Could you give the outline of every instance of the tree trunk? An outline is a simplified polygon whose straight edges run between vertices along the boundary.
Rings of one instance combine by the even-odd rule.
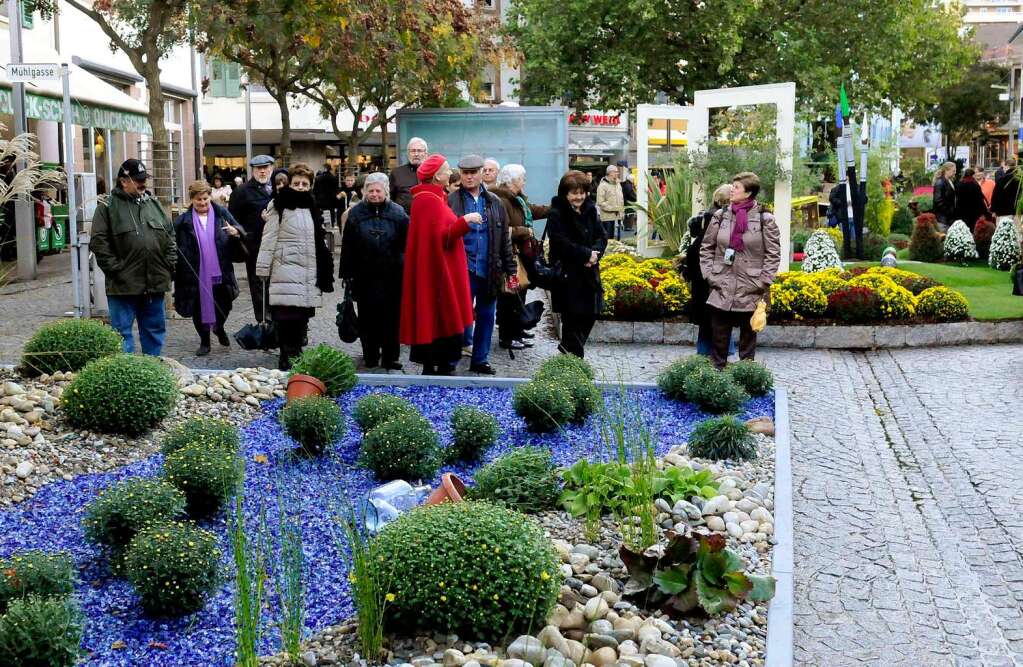
[[[387,127],[386,111],[384,111],[384,120],[380,123],[381,135],[382,157],[383,157],[382,168],[385,173],[389,173],[391,167],[389,153],[389,137]],[[378,115],[382,113],[378,110]]]
[[[290,165],[292,151],[290,134],[291,130],[290,117],[290,110],[288,106],[287,93],[285,92],[278,95],[273,95],[278,104],[280,112],[282,128],[281,130],[280,155],[282,166],[286,168]]]
[[[149,171],[151,190],[164,208],[169,210],[173,202],[174,191],[173,184],[173,164],[165,121],[165,101],[160,82],[160,69],[156,59],[150,59],[145,69],[144,76],[147,88],[149,110],[147,116],[152,133],[150,142],[144,163]]]

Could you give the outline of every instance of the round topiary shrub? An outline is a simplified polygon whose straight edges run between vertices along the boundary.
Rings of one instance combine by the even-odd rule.
[[[690,375],[684,384],[684,393],[687,400],[696,404],[704,411],[716,414],[738,412],[750,397],[728,374],[718,371],[711,367],[696,371]]]
[[[401,415],[419,415],[418,410],[406,399],[388,393],[375,393],[360,398],[355,404],[350,415],[360,427],[364,433],[370,431],[383,422],[393,417]]]
[[[602,405],[603,397],[599,389],[588,379],[576,372],[563,372],[558,375],[537,376],[538,379],[550,380],[561,384],[568,392],[571,398],[574,410],[570,421],[577,423],[582,423]]]
[[[13,600],[5,613],[0,618],[0,664],[10,666],[41,667],[70,667],[78,662],[84,629],[84,617],[74,600],[33,596],[23,599]]]
[[[180,518],[185,514],[186,504],[185,496],[176,488],[162,479],[148,479],[136,478],[123,481],[106,489],[86,507],[83,522],[84,535],[88,541],[105,546],[113,552],[115,570],[120,556],[137,533],[152,523],[160,523]]]
[[[215,449],[210,449],[201,444],[192,443],[166,457],[164,464],[165,479],[185,496],[187,513],[194,518],[204,518],[217,513],[226,501],[234,496],[243,476],[242,468],[234,454]]]
[[[346,429],[346,424],[340,407],[329,398],[318,396],[311,396],[290,401],[281,411],[279,418],[287,434],[297,442],[305,453],[314,456],[320,455],[332,443],[344,436]]]
[[[125,561],[126,576],[140,597],[143,608],[150,616],[165,617],[179,616],[201,609],[207,596],[211,594],[220,582],[219,561],[221,554],[215,534],[185,522],[172,522],[147,527],[130,542]]]
[[[989,249],[988,262],[991,267],[1000,270],[1006,271],[1021,260],[1020,244],[1016,231],[1014,220],[1012,216],[1003,216],[998,219],[995,231],[993,235]]]
[[[239,438],[238,431],[234,424],[224,419],[205,417],[192,417],[167,431],[161,443],[161,452],[166,456],[192,443],[199,443],[211,449],[216,449],[234,454],[239,450]]]
[[[833,267],[842,268],[842,262],[835,242],[826,230],[817,230],[811,234],[805,244],[805,255],[802,265],[802,270],[807,273],[812,273]]]
[[[943,244],[945,258],[949,261],[962,263],[966,263],[979,257],[975,241],[971,232],[964,221],[958,219],[949,228]]]
[[[763,365],[751,360],[742,360],[727,366],[726,371],[732,380],[752,396],[764,396],[773,389],[773,373]]]
[[[120,433],[133,436],[143,433],[157,424],[170,414],[176,403],[179,393],[176,380],[171,370],[158,359],[149,356],[117,354],[92,361],[81,370],[63,392],[61,402],[70,423],[77,427],[108,433]]]
[[[524,513],[536,513],[548,510],[556,506],[560,493],[560,479],[549,450],[531,447],[519,447],[480,469],[474,477],[475,486],[469,489],[469,498],[494,502]]]
[[[461,502],[422,507],[400,517],[393,523],[386,526],[377,539],[377,553],[383,562],[392,564],[389,582],[395,598],[385,611],[388,624],[396,630],[450,633],[491,641],[542,626],[556,602],[560,586],[559,560],[550,542],[536,523],[519,513],[486,502]]]
[[[690,436],[687,444],[690,455],[696,457],[715,460],[749,460],[756,456],[754,437],[744,422],[731,414],[705,420],[696,426]]]
[[[924,213],[917,217],[910,242],[910,259],[925,262],[936,262],[942,259],[944,252],[943,244],[936,227],[936,218],[933,213]]]
[[[575,404],[569,391],[562,382],[551,378],[536,378],[515,388],[513,395],[513,406],[516,413],[523,418],[529,430],[536,432],[550,432],[571,421],[575,414]]]
[[[359,464],[372,470],[379,479],[431,480],[440,467],[441,453],[437,436],[429,421],[419,415],[400,415],[379,425],[364,435]]]
[[[29,377],[58,372],[77,372],[92,360],[122,352],[123,339],[113,328],[97,320],[73,319],[48,323],[38,329],[24,346],[19,371]]]
[[[542,362],[536,374],[538,375],[555,374],[559,374],[566,371],[578,372],[591,381],[595,379],[595,372],[591,364],[583,359],[571,354],[560,354],[551,357]]]
[[[968,319],[969,315],[969,304],[966,298],[958,291],[945,287],[933,287],[923,291],[917,298],[916,311],[919,316],[941,321],[956,321]]]
[[[39,550],[15,551],[7,558],[0,559],[0,614],[4,613],[8,606],[15,600],[32,596],[59,598],[65,598],[73,594],[76,576],[74,565],[69,554],[65,552],[47,553]]]
[[[695,371],[712,368],[708,357],[701,355],[693,355],[673,362],[657,378],[657,383],[660,390],[668,396],[676,400],[685,400],[684,383]]]
[[[459,405],[454,410],[450,420],[452,435],[452,442],[446,453],[446,458],[450,461],[478,461],[482,456],[495,442],[499,432],[498,422],[494,416],[476,408],[465,405]]]
[[[305,349],[293,363],[290,375],[302,374],[318,378],[326,387],[326,395],[335,397],[350,390],[356,385],[357,381],[354,362],[347,354],[328,345],[322,343],[316,346]]]
[[[982,218],[976,222],[974,230],[974,238],[980,260],[988,260],[993,236],[996,230],[996,224],[986,218]]]

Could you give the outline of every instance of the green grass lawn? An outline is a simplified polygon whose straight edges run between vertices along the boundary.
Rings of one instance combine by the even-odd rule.
[[[971,316],[977,320],[997,320],[1015,318],[1023,318],[1023,297],[1013,296],[1010,272],[994,270],[985,263],[979,261],[965,267],[947,264],[926,263],[900,259],[898,268],[930,277],[962,293],[967,299],[970,305]],[[848,262],[844,265],[848,268],[855,266],[878,266],[879,262]],[[798,270],[799,263],[791,263],[791,270]]]

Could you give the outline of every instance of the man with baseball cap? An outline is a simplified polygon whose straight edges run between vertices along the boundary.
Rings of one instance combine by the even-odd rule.
[[[516,266],[509,233],[507,213],[499,197],[485,190],[481,172],[485,161],[479,154],[462,157],[458,164],[461,176],[461,186],[448,196],[448,204],[457,217],[471,213],[479,213],[483,224],[473,226],[463,239],[468,262],[470,289],[474,303],[475,324],[466,329],[463,342],[466,347],[472,346],[470,371],[493,376],[496,372],[488,362],[495,322],[497,298],[509,276],[516,276]]]
[[[136,159],[128,159],[119,168],[115,188],[98,202],[92,221],[90,247],[104,273],[111,325],[122,335],[124,352],[134,352],[133,324],[137,319],[142,353],[157,356],[161,354],[166,332],[164,297],[171,287],[177,256],[174,231],[169,217],[159,203],[145,188],[148,175],[145,165]]]
[[[262,154],[251,157],[252,178],[232,192],[229,202],[229,211],[235,219],[245,229],[245,258],[246,272],[255,320],[264,321],[266,297],[263,280],[256,275],[256,260],[258,256],[264,225],[262,214],[270,201],[273,193],[271,181],[275,160],[269,155]]]

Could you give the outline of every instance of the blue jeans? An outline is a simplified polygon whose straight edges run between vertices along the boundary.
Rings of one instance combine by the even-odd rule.
[[[696,343],[696,353],[703,356],[710,356],[713,348],[713,343],[712,328],[709,322],[698,327],[698,335]],[[736,354],[736,344],[734,336],[731,336],[729,340],[729,347],[728,352],[729,356]]]
[[[463,340],[465,346],[472,345],[472,350],[471,364],[476,365],[486,363],[489,356],[495,324],[497,299],[489,294],[489,279],[470,273],[470,289],[474,302],[475,324],[466,328]]]
[[[160,356],[165,339],[166,325],[163,294],[155,295],[116,296],[108,295],[108,303],[111,326],[123,337],[123,352],[132,353],[136,350],[133,334],[133,323],[138,320],[139,337],[143,353],[148,355]]]

